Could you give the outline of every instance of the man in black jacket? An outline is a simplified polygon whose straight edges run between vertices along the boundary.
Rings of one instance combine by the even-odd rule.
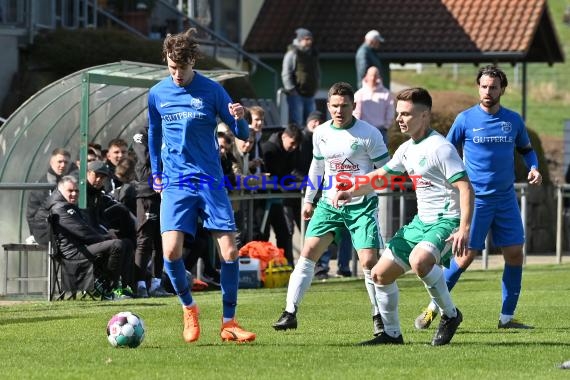
[[[57,188],[48,199],[45,206],[51,217],[59,251],[65,259],[70,261],[87,259],[93,262],[96,274],[103,280],[103,297],[115,299],[131,298],[130,290],[121,286],[120,278],[125,283],[132,283],[132,248],[128,241],[117,239],[113,233],[102,234],[90,225],[83,217],[77,205],[79,194],[76,177],[71,176],[63,176],[58,184]]]
[[[268,187],[271,192],[281,192],[281,187],[288,189],[295,188],[295,182],[299,179],[296,173],[296,168],[297,150],[302,140],[302,132],[295,124],[289,124],[283,131],[274,133],[262,146],[263,160],[267,171],[280,186],[280,188],[273,190]],[[269,208],[269,223],[274,230],[277,246],[283,249],[289,265],[294,266],[292,237],[294,233],[295,223],[300,223],[300,199],[274,199],[267,201],[266,208]],[[268,240],[269,236],[269,226],[265,225],[264,240]]]
[[[137,283],[137,298],[172,296],[162,285],[163,260],[162,243],[160,229],[160,207],[161,199],[160,194],[155,191],[152,186],[153,177],[152,177],[148,147],[148,127],[141,127],[133,137],[133,149],[137,158],[135,169],[136,182],[137,228],[135,258],[135,279]],[[146,271],[152,258],[151,273]]]
[[[45,220],[46,215],[42,214],[40,210],[43,202],[49,197],[51,190],[45,189],[32,191],[29,196],[26,213],[26,217],[30,232],[34,237],[35,241],[41,244],[47,244],[49,240],[47,226]],[[57,148],[52,151],[49,162],[49,167],[46,175],[39,180],[40,183],[46,183],[53,184],[54,189],[61,177],[76,169],[71,162],[71,157],[69,152],[62,148]]]
[[[108,167],[103,161],[93,161],[88,164],[87,173],[87,208],[88,222],[94,227],[105,233],[109,230],[114,230],[118,237],[122,239],[128,239],[134,248],[136,244],[136,225],[135,217],[126,206],[112,198],[104,189],[104,185],[111,175]]]

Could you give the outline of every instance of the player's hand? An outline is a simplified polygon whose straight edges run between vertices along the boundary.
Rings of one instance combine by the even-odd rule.
[[[160,193],[162,192],[163,188],[162,180],[162,176],[158,175],[153,175],[152,180],[152,186],[155,192]]]
[[[528,180],[529,184],[534,185],[540,185],[542,182],[542,177],[540,173],[537,169],[533,168],[529,171],[528,176]]]
[[[447,244],[451,242],[452,248],[452,254],[455,256],[460,257],[468,254],[468,247],[469,231],[464,229],[459,229],[448,237],[446,240]]]
[[[302,215],[304,220],[309,220],[312,216],[314,212],[314,205],[311,203],[305,202],[303,206],[302,213]]]
[[[228,109],[230,114],[237,120],[243,118],[245,113],[243,106],[239,103],[228,103]]]
[[[338,208],[345,204],[350,202],[352,198],[352,193],[348,191],[338,191],[334,196],[332,200],[332,203],[333,207]]]

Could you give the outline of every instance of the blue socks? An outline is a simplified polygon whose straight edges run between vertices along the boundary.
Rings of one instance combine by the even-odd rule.
[[[188,284],[184,262],[182,258],[174,261],[170,261],[164,258],[164,269],[171,281],[173,287],[181,302],[185,306],[189,306],[193,304],[193,299],[191,294],[190,289],[191,284]]]
[[[522,277],[522,266],[512,266],[505,263],[502,281],[502,307],[501,314],[513,316],[517,305],[521,289]]]
[[[446,282],[449,291],[451,291],[455,285],[458,281],[461,275],[464,271],[464,269],[460,268],[454,258],[453,257],[450,261],[450,266],[449,268],[445,268],[444,273],[445,282]]]
[[[239,279],[239,263],[236,258],[236,261],[226,261],[221,263],[221,271],[220,282],[222,295],[223,311],[223,319],[230,319],[234,318],[237,304],[237,299]]]

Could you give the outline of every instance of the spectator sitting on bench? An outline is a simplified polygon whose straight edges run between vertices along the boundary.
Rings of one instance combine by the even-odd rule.
[[[132,298],[132,293],[130,289],[121,287],[120,278],[125,283],[132,283],[132,264],[133,256],[132,245],[124,239],[117,239],[114,233],[110,232],[105,234],[101,233],[94,228],[84,219],[80,210],[77,205],[79,194],[76,177],[71,176],[63,176],[56,189],[48,199],[45,204],[47,211],[51,216],[51,221],[57,244],[57,248],[64,259],[70,261],[87,259],[93,263],[95,275],[100,280],[102,285],[98,290],[102,295],[102,299],[119,299]]]

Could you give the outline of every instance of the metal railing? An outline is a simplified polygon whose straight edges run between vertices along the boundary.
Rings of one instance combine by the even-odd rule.
[[[561,264],[564,250],[564,246],[565,222],[564,213],[570,211],[564,209],[564,198],[570,198],[570,185],[566,184],[555,185],[555,196],[557,200],[556,207],[556,242],[555,259],[557,264]],[[253,208],[253,201],[258,200],[296,198],[303,204],[303,194],[298,191],[294,191],[282,193],[254,193],[242,191],[241,193],[236,193],[229,196],[232,201],[244,201],[249,202],[248,231],[248,233],[253,230],[253,216],[252,212]],[[407,208],[406,201],[415,198],[415,193],[411,191],[388,191],[377,194],[381,197],[390,197],[393,201],[398,200],[399,206],[397,213],[398,223],[400,227],[408,222],[407,217]],[[52,189],[54,185],[45,183],[0,183],[0,191],[19,191],[45,189]],[[514,185],[521,203],[521,216],[525,229],[527,224],[528,183],[518,183]],[[482,262],[482,268],[487,270],[488,266],[489,253],[487,249],[483,251]],[[301,223],[301,230],[299,246],[302,247],[304,239],[304,223]],[[13,239],[5,236],[2,244],[15,243],[17,239]],[[20,216],[6,215],[9,218],[24,220]],[[526,260],[527,251],[525,246],[523,251]],[[528,231],[527,236],[533,232]],[[20,231],[24,226],[20,225]],[[251,234],[247,237],[251,240]]]

